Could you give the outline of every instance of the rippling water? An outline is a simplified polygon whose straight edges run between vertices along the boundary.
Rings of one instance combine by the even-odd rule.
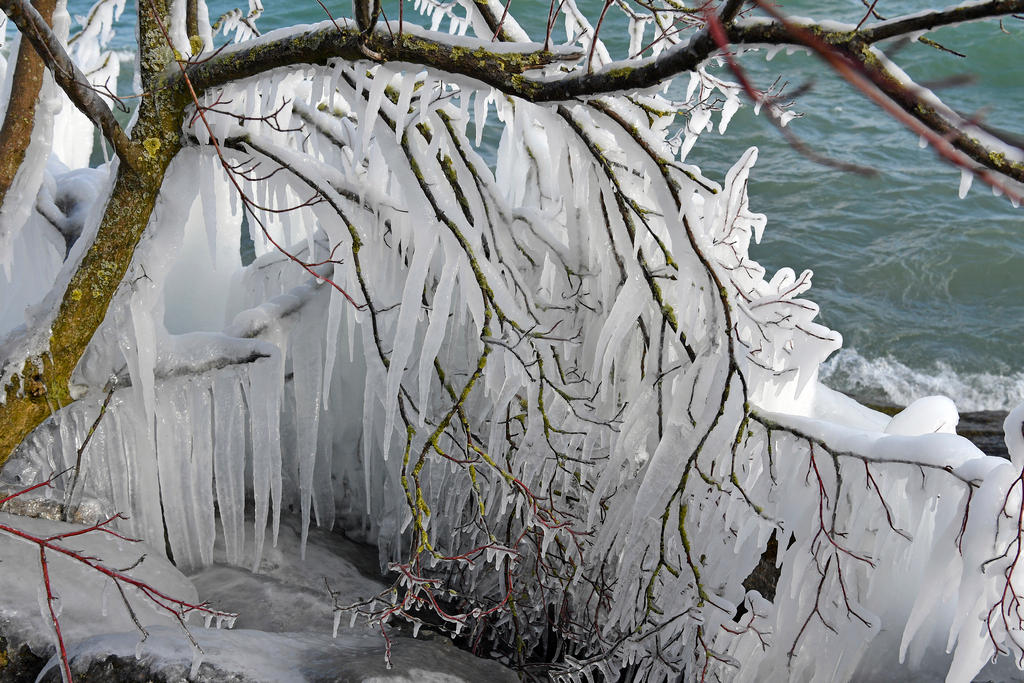
[[[753,253],[770,271],[785,266],[814,269],[816,280],[810,296],[822,306],[821,321],[844,334],[845,348],[826,367],[822,377],[837,388],[882,401],[903,403],[929,393],[947,393],[965,410],[1008,408],[1024,397],[1024,214],[977,182],[963,201],[957,198],[960,172],[938,161],[932,151],[919,149],[918,140],[806,54],[778,54],[769,62],[762,51],[741,58],[757,86],[766,87],[781,73],[791,91],[804,88],[793,108],[804,115],[790,123],[793,132],[823,153],[877,169],[872,178],[844,173],[812,163],[792,150],[767,121],[754,116],[748,106],[737,114],[724,137],[709,132],[687,158],[718,179],[750,144],[762,150],[750,183],[751,206],[770,217],[765,239]],[[950,104],[969,114],[983,115],[990,125],[1024,134],[1019,122],[1024,108],[1024,23],[1011,19],[1003,24],[988,22],[941,30],[932,36],[947,47],[969,55],[965,60],[923,45],[888,45],[887,50],[917,81],[931,83],[968,75],[973,83],[937,90]],[[267,9],[259,25],[264,29],[322,20],[324,12],[314,0],[284,3],[266,0]],[[813,2],[785,2],[787,13],[859,22],[865,8],[858,0]],[[511,9],[536,36],[547,15],[547,3],[539,0],[513,0]],[[927,2],[880,0],[876,10],[888,16],[929,7]],[[133,30],[125,26],[116,40],[128,49]],[[337,16],[349,13],[348,1],[328,4]],[[211,3],[211,17],[233,6],[228,2]],[[83,11],[87,3],[72,3],[72,13]],[[615,35],[612,25],[602,35]],[[579,4],[600,7],[600,1]]]
[[[837,388],[902,403],[928,393],[949,393],[963,410],[1008,408],[1024,398],[1024,214],[978,182],[963,201],[956,197],[961,173],[938,161],[933,151],[920,149],[918,139],[803,53],[772,59],[749,56],[744,61],[762,84],[783,72],[794,87],[811,84],[793,107],[804,114],[790,125],[801,138],[831,156],[872,166],[879,174],[868,178],[812,164],[791,150],[768,123],[742,111],[722,139],[705,138],[691,157],[707,171],[724,172],[728,160],[752,143],[762,148],[750,185],[751,205],[769,216],[764,242],[753,253],[770,270],[784,265],[815,270],[812,298],[822,306],[821,321],[844,334],[845,348],[829,365],[823,377]],[[983,114],[990,125],[1018,132],[1024,105],[1024,74],[1013,66],[1024,54],[1024,25],[1011,19],[1004,35],[994,21],[937,32],[935,40],[969,56],[965,60],[921,45],[888,47],[908,73],[922,84],[964,75],[975,79],[971,85],[938,90],[948,103],[968,114]],[[879,2],[878,10],[895,14],[898,4]],[[853,22],[859,21],[860,3],[852,3]]]

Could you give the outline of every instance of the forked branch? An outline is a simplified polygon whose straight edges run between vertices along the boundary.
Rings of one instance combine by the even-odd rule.
[[[57,82],[75,106],[81,111],[97,126],[113,148],[120,159],[135,169],[141,169],[143,164],[141,147],[130,140],[103,99],[91,86],[88,79],[74,63],[50,28],[45,20],[27,0],[0,0],[0,8],[12,20],[23,35],[27,37]]]

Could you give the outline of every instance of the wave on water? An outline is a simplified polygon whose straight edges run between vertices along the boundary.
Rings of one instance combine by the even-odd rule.
[[[821,366],[819,378],[827,386],[862,399],[904,406],[919,398],[931,395],[944,395],[952,399],[960,412],[1003,411],[1010,410],[1024,399],[1024,371],[1006,375],[987,373],[958,373],[945,363],[936,363],[931,369],[913,369],[891,357],[866,358],[853,349],[842,349]]]

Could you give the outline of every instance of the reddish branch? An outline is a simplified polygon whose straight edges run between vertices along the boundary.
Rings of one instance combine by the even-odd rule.
[[[871,47],[871,42],[854,32],[848,35],[834,31],[823,33],[819,26],[807,27],[792,22],[763,0],[757,0],[758,5],[774,18],[792,40],[811,49],[837,73],[890,116],[927,141],[945,161],[966,171],[977,174],[981,180],[1018,201],[1023,196],[987,167],[1018,182],[1024,182],[1024,164],[1006,156],[1003,150],[993,149],[979,142],[970,130],[973,126],[966,120],[950,120],[945,112],[953,113],[921,88],[893,73],[882,54]]]
[[[110,535],[123,541],[139,542],[110,528],[114,521],[125,518],[120,513],[104,520],[77,530],[46,536],[33,534],[12,525],[0,523],[0,532],[38,546],[40,566],[51,621],[57,640],[57,645],[62,669],[67,680],[72,680],[65,639],[54,603],[58,599],[54,593],[49,568],[48,552],[55,553],[108,577],[119,590],[133,619],[145,638],[146,632],[136,618],[124,592],[124,586],[131,586],[160,611],[174,617],[194,646],[196,642],[188,628],[186,620],[192,613],[233,620],[237,615],[211,608],[205,603],[193,603],[173,597],[147,582],[133,577],[127,573],[139,563],[125,570],[112,568],[100,558],[90,556],[60,544],[65,540],[98,532]],[[64,473],[59,473],[43,482],[24,489],[0,499],[0,505],[41,488],[52,488],[54,480]]]
[[[989,637],[997,653],[1007,655],[1007,650],[1002,646],[993,629],[993,623],[1000,623],[1005,631],[1006,635],[1017,649],[1016,659],[1019,667],[1024,661],[1024,639],[1019,635],[1024,629],[1024,605],[1022,595],[1014,584],[1015,577],[1021,567],[1024,538],[1024,472],[1008,487],[1001,510],[1002,514],[1010,503],[1010,498],[1015,492],[1019,501],[1013,515],[1007,515],[1014,520],[1013,537],[1002,554],[984,563],[983,567],[998,560],[1010,560],[1003,571],[1005,581],[999,599],[989,610],[986,617],[986,626]]]

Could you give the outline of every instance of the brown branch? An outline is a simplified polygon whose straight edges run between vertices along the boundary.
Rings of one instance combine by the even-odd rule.
[[[0,0],[0,8],[15,24],[21,33],[30,41],[36,52],[51,72],[55,80],[76,107],[81,111],[97,126],[113,148],[120,159],[134,168],[139,169],[143,167],[142,151],[140,146],[129,139],[104,100],[92,87],[87,78],[76,66],[51,30],[47,22],[27,0]]]
[[[34,126],[39,94],[42,88],[44,68],[43,62],[29,43],[23,41],[19,48],[8,105],[0,132],[0,201],[1,206],[18,170],[26,157]],[[35,0],[42,21],[49,25],[56,2],[52,0]]]
[[[971,134],[982,132],[945,105],[933,94],[927,92],[902,75],[897,75],[890,69],[884,56],[874,48],[860,40],[856,32],[826,31],[818,25],[793,22],[762,0],[757,0],[759,6],[776,19],[776,23],[799,43],[811,49],[835,71],[886,113],[913,132],[925,138],[942,158],[953,165],[976,174],[984,182],[1013,198],[1020,199],[1020,194],[986,169],[990,169],[1017,182],[1024,182],[1024,163],[1009,157],[1007,151],[1018,151],[1017,157],[1024,156],[1023,151],[991,134],[992,140],[1006,146],[1002,150],[982,142]]]
[[[198,37],[199,33],[198,0],[187,0],[186,5],[186,30],[189,38]]]
[[[492,42],[462,38],[455,46],[446,34],[423,32],[406,32],[400,35],[377,31],[362,35],[348,22],[338,31],[339,22],[327,21],[319,24],[306,31],[255,46],[230,49],[200,64],[194,64],[187,69],[187,75],[197,93],[233,81],[257,75],[271,68],[299,64],[324,64],[335,58],[357,61],[366,58],[360,44],[379,55],[382,61],[424,65],[440,71],[467,76],[492,86],[504,92],[529,98],[539,84],[524,77],[525,72],[559,62],[577,60],[583,55],[577,50],[548,51],[527,43],[522,51],[496,51]]]
[[[980,4],[965,4],[943,10],[938,10],[891,19],[862,29],[858,32],[859,38],[866,43],[871,43],[956,24],[1010,15],[1024,11],[1024,0],[993,0]]]
[[[739,14],[746,0],[727,0],[719,11],[717,18],[722,24],[727,25],[733,22]]]
[[[936,97],[907,79],[897,75],[882,61],[865,49],[864,60],[869,67],[868,75],[875,86],[906,113],[938,136],[938,140],[928,139],[938,153],[958,166],[979,174],[982,180],[998,187],[996,179],[991,178],[981,169],[973,169],[968,165],[950,158],[943,150],[944,145],[950,146],[981,166],[986,167],[1018,182],[1024,183],[1024,162],[1012,158],[1006,151],[1013,150],[1018,151],[1018,156],[1024,158],[1024,150],[985,127],[968,121],[946,106]],[[978,139],[980,133],[1006,146],[1007,150],[996,149]]]
[[[499,16],[487,0],[473,0],[473,3],[492,33],[492,41],[507,42],[512,42],[514,39],[505,27],[505,23],[509,17],[508,11],[511,0],[505,0],[502,12]]]

